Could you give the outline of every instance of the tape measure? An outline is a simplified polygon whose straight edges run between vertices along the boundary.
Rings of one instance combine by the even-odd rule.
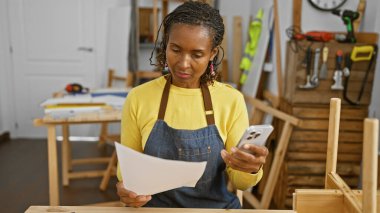
[[[71,94],[75,94],[88,93],[89,91],[89,89],[84,87],[80,84],[76,83],[72,83],[67,85],[66,84],[65,91]]]

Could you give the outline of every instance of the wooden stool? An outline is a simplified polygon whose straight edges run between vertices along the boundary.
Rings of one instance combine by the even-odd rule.
[[[340,107],[341,101],[337,98],[332,98],[330,104],[328,143],[326,165],[325,189],[297,189],[293,196],[293,209],[301,213],[305,212],[310,213],[328,212],[344,212],[367,213],[376,213],[377,204],[377,168],[379,124],[378,119],[372,119],[366,118],[364,121],[363,148],[363,158],[362,162],[363,180],[363,190],[352,190],[336,172],[338,149],[339,123],[340,117]]]

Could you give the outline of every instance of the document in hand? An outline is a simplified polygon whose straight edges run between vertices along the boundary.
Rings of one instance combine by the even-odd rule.
[[[129,190],[134,192],[139,195],[151,195],[180,187],[194,187],[204,172],[207,162],[189,162],[163,159],[144,154],[133,150],[120,144],[115,142],[115,145],[124,187]]]

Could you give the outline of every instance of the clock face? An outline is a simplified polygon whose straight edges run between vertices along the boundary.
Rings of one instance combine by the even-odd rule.
[[[336,9],[343,5],[347,0],[308,0],[311,5],[315,8],[319,10],[326,11],[331,11]]]

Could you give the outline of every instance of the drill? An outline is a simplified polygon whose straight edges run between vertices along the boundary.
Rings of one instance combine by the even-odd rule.
[[[354,35],[353,22],[354,21],[359,18],[360,14],[358,12],[349,10],[343,10],[345,11],[337,10],[333,10],[332,12],[333,14],[341,17],[347,29],[347,33],[346,42],[352,43],[356,43],[356,39]]]

